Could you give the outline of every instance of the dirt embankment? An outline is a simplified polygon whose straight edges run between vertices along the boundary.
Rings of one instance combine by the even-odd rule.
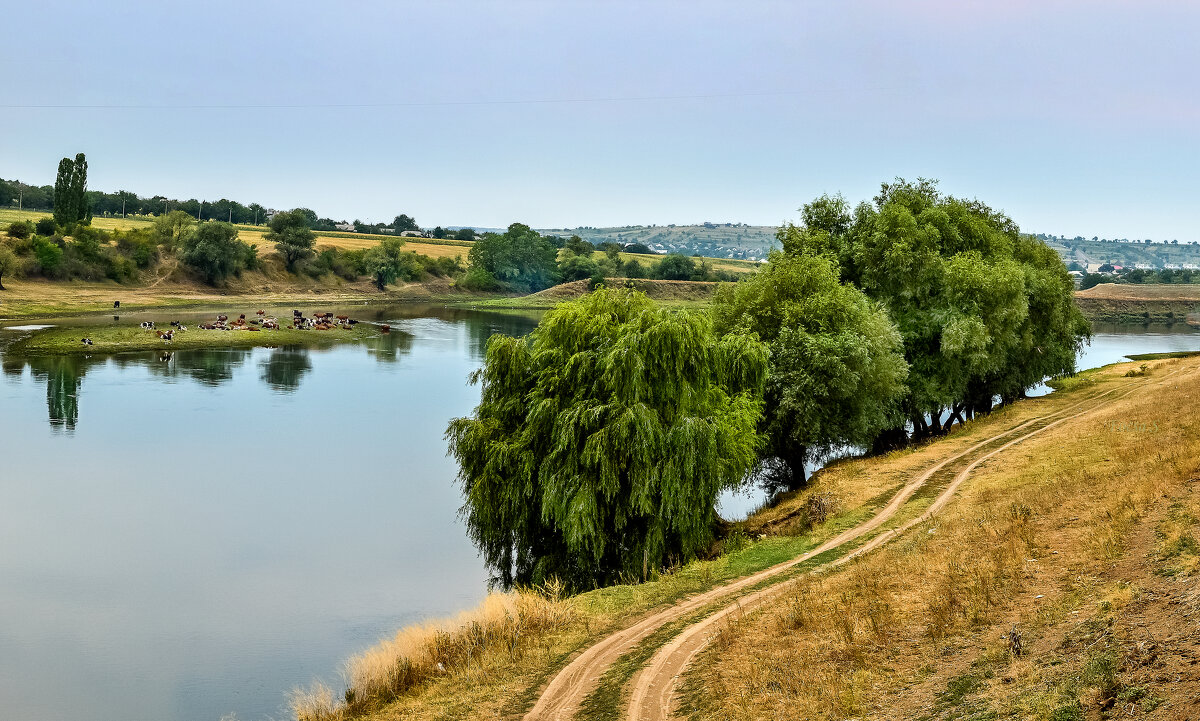
[[[1094,321],[1109,322],[1161,323],[1190,322],[1200,325],[1200,285],[1158,285],[1102,284],[1092,288],[1074,293],[1076,301],[1085,316]]]
[[[612,279],[624,287],[631,287],[656,300],[665,301],[706,301],[712,298],[718,282],[638,279]],[[531,295],[528,299],[563,301],[581,297],[590,291],[589,280],[580,280],[555,286]]]
[[[381,292],[368,281],[315,280],[294,276],[289,278],[258,273],[247,273],[223,287],[212,287],[175,275],[160,278],[143,285],[123,285],[112,282],[25,280],[5,280],[6,291],[0,292],[0,318],[18,318],[112,312],[117,301],[122,312],[158,308],[238,304],[260,306],[319,302],[328,304],[369,302],[382,303],[416,301],[469,300],[481,296],[458,289],[449,278],[433,278],[419,283],[399,284]]]

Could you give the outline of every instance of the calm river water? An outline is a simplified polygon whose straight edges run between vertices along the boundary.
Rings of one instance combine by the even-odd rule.
[[[266,349],[133,354],[115,357],[2,359],[0,433],[6,451],[0,465],[0,707],[7,718],[28,720],[215,721],[231,713],[243,721],[285,717],[286,690],[317,677],[336,682],[339,661],[405,624],[472,606],[485,592],[486,574],[456,515],[461,501],[442,436],[448,419],[471,412],[479,390],[465,383],[492,332],[525,333],[537,318],[409,306],[369,313],[401,330],[372,345],[347,345],[325,350]],[[1200,335],[1177,325],[1170,331],[1101,327],[1080,365],[1088,367],[1120,360],[1125,353],[1200,349]],[[762,500],[756,496],[725,496],[721,511],[735,518]],[[134,323],[153,314],[139,314],[121,320]]]

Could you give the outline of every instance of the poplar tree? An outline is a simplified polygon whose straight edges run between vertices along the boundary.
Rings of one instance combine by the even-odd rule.
[[[717,338],[706,314],[661,309],[640,292],[603,289],[553,308],[527,338],[493,335],[487,346],[484,365],[470,379],[482,385],[481,401],[471,417],[454,419],[447,430],[450,452],[459,463],[467,528],[500,585],[539,583],[556,576],[575,591],[642,576],[667,564],[688,561],[707,549],[713,538],[717,494],[742,483],[757,458],[761,392],[767,369],[767,348],[754,338],[734,332]]]
[[[54,189],[53,216],[57,225],[64,226],[79,223],[90,224],[92,216],[90,205],[87,195],[87,162],[84,153],[78,153],[74,160],[65,157],[60,161]]]

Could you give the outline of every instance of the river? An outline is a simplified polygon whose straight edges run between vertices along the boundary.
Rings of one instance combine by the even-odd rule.
[[[336,682],[339,661],[405,624],[473,606],[485,592],[486,573],[457,516],[461,500],[442,435],[449,418],[469,413],[479,394],[465,379],[479,365],[486,340],[493,332],[520,334],[532,329],[537,317],[409,306],[371,311],[371,318],[390,321],[397,331],[374,343],[317,350],[265,349],[129,354],[115,357],[2,359],[0,433],[7,449],[0,467],[0,703],[4,717],[30,721],[86,718],[98,721],[214,721],[231,714],[244,721],[283,717],[286,690],[317,677]],[[1171,331],[1102,327],[1081,359],[1085,367],[1120,360],[1124,353],[1200,349],[1200,335],[1177,325]],[[736,518],[762,498],[726,495],[721,511]],[[123,322],[190,316],[157,313],[125,317]]]

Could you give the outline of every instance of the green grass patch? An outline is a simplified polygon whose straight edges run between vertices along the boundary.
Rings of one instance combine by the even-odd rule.
[[[224,331],[193,328],[175,334],[172,341],[164,341],[153,331],[134,326],[88,327],[59,326],[31,332],[29,336],[15,340],[8,351],[15,355],[79,355],[127,352],[131,351],[273,346],[326,346],[342,342],[360,341],[381,336],[379,328],[370,324],[361,323],[348,330],[330,330],[326,331],[289,329],[251,331],[245,330]],[[92,339],[93,345],[83,344],[81,338]]]

